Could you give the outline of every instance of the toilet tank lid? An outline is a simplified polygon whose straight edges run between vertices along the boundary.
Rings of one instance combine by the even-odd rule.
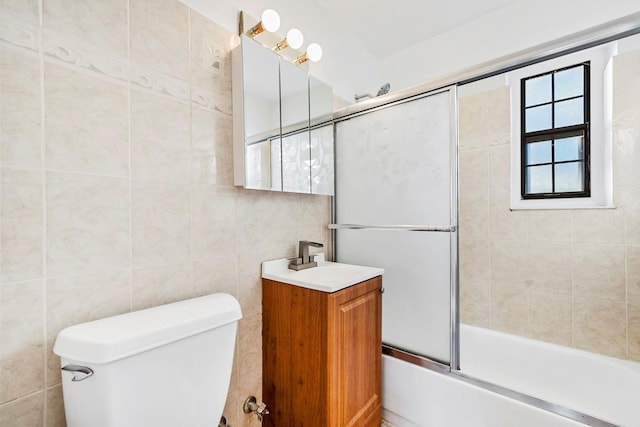
[[[72,326],[61,331],[58,335],[53,350],[58,356],[78,362],[103,364],[107,363],[155,348],[239,320],[242,316],[239,303],[233,296],[221,293],[206,296],[150,308]]]

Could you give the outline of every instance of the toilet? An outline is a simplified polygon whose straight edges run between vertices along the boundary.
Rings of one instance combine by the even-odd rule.
[[[238,320],[243,316],[238,301],[228,294],[218,293],[72,326],[61,331],[55,342],[54,353],[61,357],[63,395],[67,427],[217,427],[226,401],[231,376]]]

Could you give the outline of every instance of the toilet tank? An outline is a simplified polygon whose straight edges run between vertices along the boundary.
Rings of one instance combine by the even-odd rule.
[[[238,301],[230,295],[219,293],[129,313],[69,327],[59,333],[53,351],[61,357],[63,392],[67,427],[212,427],[218,425],[225,403],[231,376],[238,321],[242,316]],[[89,375],[63,370],[70,365],[89,368],[93,373]]]

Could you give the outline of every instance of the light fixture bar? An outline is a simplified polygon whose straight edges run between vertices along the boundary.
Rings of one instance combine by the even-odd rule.
[[[290,28],[284,38],[280,39],[276,32],[280,26],[280,17],[276,11],[272,9],[265,9],[262,14],[259,21],[252,17],[244,11],[240,11],[239,22],[239,34],[244,35],[257,41],[265,47],[277,53],[285,59],[297,65],[300,65],[306,62],[317,62],[322,56],[322,48],[316,43],[312,43],[308,45],[306,51],[302,52],[299,49],[303,46],[304,38],[302,32],[296,28]],[[263,37],[255,38],[263,33]]]

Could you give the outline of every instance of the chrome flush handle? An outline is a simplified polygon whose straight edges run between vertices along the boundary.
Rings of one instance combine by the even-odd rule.
[[[82,381],[88,378],[94,374],[94,372],[91,368],[83,366],[75,365],[66,365],[61,368],[64,371],[73,372],[74,376],[71,381],[77,382]]]

